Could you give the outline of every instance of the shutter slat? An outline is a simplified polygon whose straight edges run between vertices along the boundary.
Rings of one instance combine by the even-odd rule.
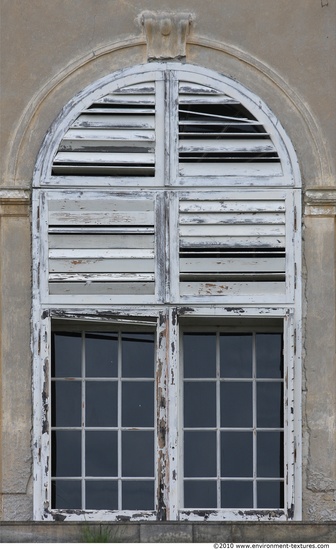
[[[85,296],[85,300],[88,301],[89,296],[103,296],[101,295],[117,296],[121,297],[121,303],[129,302],[131,297],[138,297],[139,302],[143,301],[144,297],[150,295],[154,295],[154,283],[146,282],[102,283],[78,283],[72,282],[70,283],[50,283],[50,295],[75,296]]]
[[[154,164],[155,160],[155,155],[150,153],[132,153],[132,156],[128,153],[105,153],[101,152],[97,153],[85,152],[86,153],[70,152],[61,152],[56,155],[54,163],[56,164],[61,163],[71,163],[75,164],[80,163],[83,165],[90,164],[110,164],[115,165],[120,164],[127,165],[150,164]]]
[[[111,212],[107,211],[103,212],[99,211],[74,212],[70,211],[66,212],[63,211],[57,212],[58,211],[49,213],[49,223],[52,225],[94,225],[96,226],[107,225],[111,226],[116,225],[136,225],[138,226],[143,225],[147,226],[154,223],[154,212]]]
[[[76,249],[91,248],[98,249],[115,249],[122,248],[126,249],[133,248],[145,249],[148,248],[153,249],[154,245],[154,235],[137,235],[135,239],[133,234],[109,235],[90,234],[86,233],[81,235],[71,234],[49,234],[49,245],[51,249],[72,249],[72,247],[76,247]]]
[[[232,212],[244,215],[248,212],[253,212],[257,213],[262,212],[268,213],[269,212],[285,212],[285,205],[283,200],[258,200],[258,191],[248,197],[251,200],[220,200],[222,201],[207,200],[205,196],[203,201],[185,201],[181,200],[179,208],[180,212],[212,212],[216,213],[223,212]],[[239,195],[243,196],[243,192]]]
[[[210,235],[206,237],[204,236],[180,237],[180,244],[181,248],[193,247],[197,248],[222,247],[226,249],[233,249],[250,247],[251,248],[267,248],[265,249],[282,248],[285,246],[285,236],[246,236],[244,237],[235,235],[233,236],[214,236]]]
[[[236,162],[220,163],[214,163],[208,162],[203,164],[193,163],[186,163],[180,162],[179,167],[179,176],[200,177],[206,178],[208,176],[257,176],[282,176],[282,171],[279,163],[271,162],[264,163],[260,162],[250,163],[244,162],[240,163]]]
[[[49,256],[50,259],[83,259],[87,258],[94,259],[119,259],[154,258],[154,249],[92,249],[88,248],[82,249],[70,248],[72,249],[50,249]]]
[[[254,296],[277,295],[285,295],[285,282],[279,282],[273,281],[267,282],[263,281],[241,282],[233,282],[229,281],[221,282],[182,282],[180,285],[181,296],[209,296],[210,294],[214,296],[230,296],[235,295],[240,297],[243,296]]]
[[[243,257],[233,258],[210,258],[208,255],[204,257],[188,258],[181,257],[180,262],[180,273],[196,273],[200,272],[205,273],[221,272],[230,273],[235,273],[239,274],[246,273],[248,274],[256,272],[261,273],[284,273],[285,269],[285,258],[265,258],[261,257],[257,258],[247,258]]]
[[[125,116],[114,113],[109,116],[105,113],[100,115],[98,114],[87,114],[87,113],[79,116],[76,121],[74,121],[71,128],[118,128],[122,129],[124,128],[137,129],[135,128],[144,129],[155,129],[155,119],[154,115],[149,115]]]
[[[131,273],[137,272],[142,273],[154,273],[154,259],[131,259],[127,258],[123,259],[79,258],[81,259],[54,259],[49,259],[49,269],[50,273],[68,273],[95,272],[109,272],[111,273],[124,271]]]
[[[207,139],[203,140],[199,139],[195,140],[185,139],[180,141],[180,145],[179,149],[181,153],[186,152],[245,152],[274,152],[276,151],[271,140],[264,140],[228,139],[224,140],[218,139]]]

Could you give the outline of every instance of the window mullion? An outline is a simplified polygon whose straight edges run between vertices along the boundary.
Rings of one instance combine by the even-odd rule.
[[[220,427],[221,423],[220,412],[220,334],[218,331],[216,334],[216,432],[217,460],[217,507],[220,508],[221,506],[221,434]]]
[[[180,469],[179,456],[179,445],[182,444],[182,438],[178,439],[179,429],[179,417],[180,413],[179,400],[179,391],[180,387],[178,375],[179,371],[178,367],[179,353],[178,327],[177,312],[176,308],[170,308],[167,317],[168,326],[167,331],[168,337],[166,341],[166,357],[168,373],[168,394],[167,417],[167,446],[169,458],[168,462],[169,506],[167,520],[177,520],[179,509],[179,491],[182,481]]]
[[[118,395],[117,399],[118,405],[117,417],[118,431],[118,491],[118,509],[121,510],[122,508],[122,482],[121,478],[122,474],[122,432],[121,428],[122,422],[122,389],[121,385],[122,367],[122,348],[121,333],[119,330],[118,335]]]
[[[81,468],[82,502],[82,509],[86,508],[86,468],[86,431],[86,421],[85,417],[86,411],[86,376],[85,353],[85,332],[83,331],[81,335],[82,344],[81,355],[81,372],[82,380],[81,384],[82,400],[81,439],[82,449],[81,457],[82,463]]]
[[[257,480],[256,482],[257,474],[257,399],[256,376],[256,334],[254,331],[252,338],[252,403],[253,411],[252,415],[253,429],[253,486],[253,508],[257,508]]]

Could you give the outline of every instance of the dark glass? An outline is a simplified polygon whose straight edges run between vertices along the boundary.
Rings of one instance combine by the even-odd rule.
[[[95,481],[88,480],[86,483],[86,510],[118,510],[118,482],[116,481],[102,480],[104,481]]]
[[[154,378],[154,333],[122,333],[122,376],[126,378],[129,377],[134,377],[141,378],[145,377]]]
[[[154,382],[122,382],[122,425],[126,427],[152,427],[154,424]]]
[[[283,447],[283,432],[257,432],[257,473],[258,477],[283,477],[283,456],[284,452]]]
[[[105,381],[100,382],[94,381],[87,381],[85,385],[86,387],[86,426],[91,427],[113,427],[117,426],[118,405],[117,401],[118,393],[118,383]]]
[[[154,477],[154,432],[140,431],[136,432],[132,431],[126,431],[122,433],[122,475],[125,477]]]
[[[284,483],[280,481],[258,481],[257,484],[257,507],[270,509],[271,508],[284,508]]]
[[[242,481],[231,480],[227,481],[221,481],[221,508],[253,508],[253,483],[249,481]]]
[[[216,382],[205,382],[184,382],[184,427],[216,427]]]
[[[81,377],[82,338],[80,333],[70,333],[54,332],[52,339],[52,377]]]
[[[73,480],[56,480],[52,482],[52,508],[57,509],[65,509],[69,510],[74,509],[82,509],[81,500],[81,481]]]
[[[85,459],[86,463],[86,476],[109,477],[113,477],[118,475],[118,437],[116,431],[86,431],[85,437],[86,449],[86,455]]]
[[[224,378],[252,378],[252,334],[233,334],[220,334],[220,376]]]
[[[283,427],[283,382],[257,382],[257,427]]]
[[[52,431],[52,477],[72,477],[81,476],[81,431],[58,431]]]
[[[256,370],[258,378],[283,378],[283,357],[282,350],[283,346],[282,341],[282,333],[271,333],[267,334],[259,333],[256,336],[256,358],[257,368]]]
[[[115,333],[106,333],[102,334],[98,333],[86,333],[85,338],[85,365],[86,377],[118,377],[118,335]]]
[[[253,436],[252,432],[221,432],[221,477],[252,477],[253,473]]]
[[[198,481],[192,480],[186,480],[184,483],[184,507],[189,508],[205,508],[209,509],[213,508],[217,508],[217,494],[216,481],[206,481],[202,480]]]
[[[253,423],[252,390],[252,382],[221,382],[220,387],[221,394],[220,397],[221,419],[221,427],[252,427]]]
[[[185,333],[183,337],[183,352],[184,374],[184,378],[216,378],[216,335],[207,333]]]
[[[214,477],[217,475],[216,466],[216,432],[200,431],[194,431],[190,432],[186,431],[184,434],[184,477]]]
[[[122,510],[154,510],[154,481],[122,481]]]
[[[52,400],[51,398],[52,406],[52,427],[80,427],[81,425],[82,406],[81,385],[80,381],[55,381],[51,383]]]

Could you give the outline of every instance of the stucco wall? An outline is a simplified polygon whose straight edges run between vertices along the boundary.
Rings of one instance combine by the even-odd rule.
[[[193,20],[187,42],[187,62],[204,66],[236,79],[264,100],[282,123],[297,153],[305,191],[303,198],[306,205],[304,223],[304,308],[303,331],[304,348],[303,427],[303,518],[315,521],[336,519],[336,401],[334,389],[336,384],[335,332],[335,237],[336,191],[333,153],[336,149],[334,106],[336,102],[335,45],[336,1],[328,0],[186,0],[143,0],[0,0],[1,18],[1,167],[0,196],[2,203],[0,226],[1,238],[1,409],[2,505],[0,516],[5,520],[27,520],[32,518],[31,460],[31,358],[30,349],[31,259],[29,229],[29,194],[36,157],[49,127],[64,105],[85,86],[118,69],[147,61],[145,37],[138,16],[144,10],[161,10],[191,12]]]

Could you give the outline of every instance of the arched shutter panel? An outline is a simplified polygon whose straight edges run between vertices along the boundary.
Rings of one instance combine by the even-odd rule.
[[[179,84],[179,109],[178,120],[179,130],[178,163],[180,176],[188,177],[221,177],[233,175],[238,176],[282,176],[282,170],[279,156],[270,136],[262,124],[237,100],[211,87],[182,81]]]
[[[64,135],[54,159],[52,170],[52,175],[75,176],[126,176],[154,177],[155,173],[155,82],[142,83],[120,88],[98,100],[80,114]]]

